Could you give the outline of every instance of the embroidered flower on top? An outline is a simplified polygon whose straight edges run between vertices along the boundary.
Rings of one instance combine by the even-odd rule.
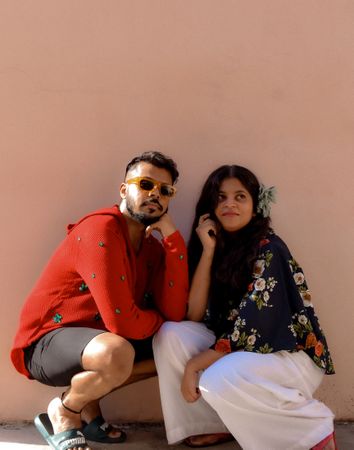
[[[262,278],[258,278],[252,283],[253,291],[249,297],[252,301],[256,302],[258,310],[260,310],[264,307],[273,307],[273,305],[268,303],[271,297],[270,295],[273,291],[278,282],[274,277],[269,277],[266,279]],[[240,308],[244,306],[241,301]]]
[[[53,316],[53,321],[56,323],[60,323],[62,320],[63,316],[61,314],[57,313]]]
[[[231,335],[231,340],[235,342],[237,342],[237,339],[238,341],[240,334],[240,332],[236,327]]]
[[[231,347],[230,343],[228,339],[220,339],[216,342],[215,346],[215,350],[221,353],[230,353],[231,351]]]
[[[255,261],[253,269],[253,277],[256,278],[260,278],[264,271],[266,266],[266,264],[265,260],[260,259]]]
[[[235,321],[235,320],[239,314],[239,311],[237,309],[233,309],[229,311],[229,316],[227,318],[228,321]]]
[[[275,203],[276,199],[276,188],[273,186],[267,188],[262,184],[261,183],[259,190],[258,198],[257,213],[260,213],[264,218],[269,217],[271,208],[270,204],[271,202]]]
[[[258,291],[262,291],[264,290],[266,286],[266,282],[264,278],[259,278],[255,281],[254,286],[255,290]]]
[[[305,279],[304,274],[302,272],[298,272],[294,274],[293,277],[296,284],[297,285],[302,285],[304,283]]]
[[[312,307],[313,309],[313,305],[311,301],[311,295],[308,289],[304,288],[306,289],[300,289],[300,294],[302,298],[304,306],[307,307]]]
[[[304,315],[299,315],[298,320],[299,323],[303,325],[306,325],[308,321],[307,317]]]

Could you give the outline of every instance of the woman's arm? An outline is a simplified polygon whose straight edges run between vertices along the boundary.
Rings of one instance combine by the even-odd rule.
[[[198,387],[199,371],[207,368],[219,359],[225,355],[222,353],[211,349],[205,351],[190,359],[186,365],[184,374],[181,385],[181,391],[184,398],[187,402],[192,402],[197,401],[201,394]]]
[[[188,305],[187,320],[200,321],[204,318],[207,305],[208,294],[210,285],[210,272],[214,254],[216,240],[215,242],[216,229],[215,222],[209,218],[209,214],[204,214],[200,219],[196,231],[201,241],[203,248],[202,254],[193,277],[191,285]]]
[[[213,258],[213,251],[206,251],[204,249],[193,277],[190,291],[188,304],[187,319],[194,321],[201,321],[204,317],[207,305],[208,294],[210,285],[210,271]]]

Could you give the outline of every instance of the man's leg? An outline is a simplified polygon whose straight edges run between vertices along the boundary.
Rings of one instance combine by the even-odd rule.
[[[134,360],[134,350],[132,346],[126,339],[111,333],[101,333],[92,339],[85,347],[82,354],[82,363],[83,371],[78,373],[72,377],[70,387],[65,393],[62,400],[57,397],[50,402],[48,409],[48,414],[53,426],[54,432],[57,433],[72,428],[81,428],[81,414],[77,414],[91,403],[98,400],[110,392],[124,383],[131,376]],[[68,408],[78,413],[72,412],[66,408]],[[91,419],[87,417],[83,419]]]
[[[131,375],[120,387],[140,381],[157,375],[152,346],[153,336],[140,340],[129,339],[129,341],[132,345],[135,352],[135,356],[133,369]]]
[[[149,359],[134,363],[132,372],[130,376],[120,387],[126,386],[152,377],[157,376],[157,373],[155,364],[154,359]]]
[[[153,377],[157,375],[156,368],[153,358],[148,360],[141,361],[134,363],[132,372],[128,379],[122,384],[115,389],[116,390],[134,383]],[[93,401],[86,405],[81,414],[81,417],[84,422],[89,423],[96,418],[102,415],[100,404],[100,399]],[[116,426],[113,426],[113,430],[109,432],[109,437],[118,437],[120,434],[120,432],[114,431]]]
[[[73,377],[84,372],[82,357],[85,349],[87,355],[99,362],[100,370],[102,366],[98,357],[96,348],[92,351],[94,340],[98,335],[110,335],[110,333],[100,330],[82,327],[67,327],[57,329],[47,334],[25,351],[25,359],[26,365],[33,378],[45,384],[52,386],[69,386],[68,392],[69,394],[72,378],[76,381],[78,377]],[[90,428],[86,432],[90,434],[91,439],[103,442],[119,442],[122,437],[122,432],[114,426],[107,426],[104,422],[98,399],[93,400],[86,405],[80,414],[71,413],[67,410],[64,411],[59,398],[52,400],[50,406],[51,416],[53,421],[69,422],[73,427],[79,423],[79,415],[84,423],[89,424],[85,429]],[[135,362],[130,376],[121,384],[112,388],[109,392],[127,385],[156,375],[156,368],[154,363],[151,344],[152,337],[142,341],[128,341],[133,345],[134,351],[129,346],[129,354],[135,353]],[[100,346],[107,347],[107,339],[103,339],[104,343],[100,342]],[[66,424],[62,424],[62,429],[66,429]],[[118,338],[120,345],[123,338]],[[116,376],[114,385],[118,384]],[[64,398],[68,397],[65,392]]]

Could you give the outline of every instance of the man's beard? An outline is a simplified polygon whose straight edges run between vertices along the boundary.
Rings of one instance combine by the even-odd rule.
[[[148,226],[159,221],[161,217],[164,214],[158,215],[160,216],[154,217],[150,216],[148,213],[140,212],[134,212],[131,203],[128,198],[127,200],[126,198],[126,207],[129,214],[132,219],[142,224],[147,227]],[[155,205],[162,206],[157,202],[151,201],[150,203],[157,204]]]

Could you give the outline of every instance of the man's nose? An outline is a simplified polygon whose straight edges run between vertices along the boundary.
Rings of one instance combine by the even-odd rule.
[[[149,196],[160,197],[160,191],[158,186],[156,184],[149,193]]]

